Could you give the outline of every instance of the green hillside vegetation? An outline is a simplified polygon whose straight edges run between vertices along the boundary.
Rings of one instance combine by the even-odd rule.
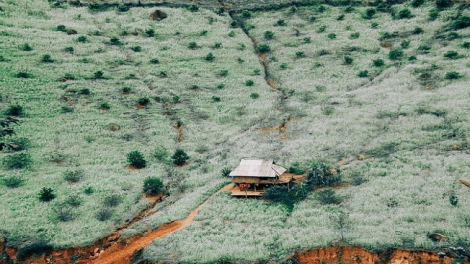
[[[6,235],[11,246],[20,247],[27,241],[43,241],[55,248],[88,245],[124,225],[151,202],[141,198],[145,194],[165,193],[167,197],[156,206],[157,212],[122,231],[123,236],[132,236],[182,218],[231,180],[222,176],[222,168],[234,168],[243,157],[273,159],[279,164],[298,172],[323,164],[340,168],[343,184],[334,188],[313,189],[305,199],[290,206],[261,199],[235,199],[223,191],[212,197],[189,226],[154,242],[142,252],[145,259],[180,263],[278,260],[297,249],[322,247],[336,243],[346,243],[376,250],[391,247],[434,249],[444,246],[470,246],[470,192],[456,180],[470,177],[468,134],[470,130],[469,52],[470,10],[467,5],[436,6],[433,2],[414,1],[395,5],[302,5],[267,11],[246,10],[229,14],[213,3],[200,7],[157,7],[169,17],[152,22],[148,17],[156,8],[112,5],[106,8],[90,4],[80,7],[70,6],[60,1],[19,0],[0,3],[0,118],[16,117],[19,121],[3,128],[15,131],[2,133],[0,159],[0,230]],[[433,242],[428,236],[433,233],[445,234],[446,242]]]

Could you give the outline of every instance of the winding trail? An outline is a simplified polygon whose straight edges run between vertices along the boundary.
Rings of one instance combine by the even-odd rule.
[[[213,196],[221,192],[230,190],[232,183],[230,183],[219,190],[206,199],[205,201],[196,208],[184,219],[165,224],[161,226],[157,229],[141,236],[136,236],[129,238],[122,242],[117,242],[102,252],[97,258],[93,259],[88,263],[99,264],[130,264],[133,254],[149,245],[153,241],[164,237],[179,230],[184,228],[194,222],[194,219],[198,213],[210,200]]]

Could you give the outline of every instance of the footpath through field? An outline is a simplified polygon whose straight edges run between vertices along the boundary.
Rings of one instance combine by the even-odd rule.
[[[194,222],[194,219],[202,207],[204,207],[213,196],[218,193],[224,191],[228,191],[232,186],[232,182],[219,190],[208,198],[188,215],[185,219],[172,222],[161,226],[157,229],[142,236],[137,236],[127,239],[125,245],[119,242],[115,243],[110,247],[104,251],[95,259],[90,263],[97,264],[107,264],[111,263],[116,264],[129,264],[134,253],[139,250],[149,245],[153,241],[164,237],[185,227]]]

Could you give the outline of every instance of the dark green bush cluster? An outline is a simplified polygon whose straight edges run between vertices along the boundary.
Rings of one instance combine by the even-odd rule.
[[[129,163],[131,165],[136,168],[142,168],[146,167],[146,161],[143,155],[143,154],[136,150],[136,151],[129,152],[127,155],[127,160]]]
[[[259,53],[267,53],[271,51],[271,49],[269,45],[265,44],[261,44],[259,45],[258,45],[257,49]]]
[[[459,79],[461,76],[458,72],[454,71],[449,71],[451,72],[447,72],[445,75],[445,79],[451,80],[455,79]]]
[[[15,116],[20,117],[24,116],[24,108],[22,106],[15,104],[17,105],[11,105],[5,110],[4,114],[7,116]]]
[[[294,162],[289,167],[287,171],[290,173],[296,174],[297,175],[301,175],[306,171],[307,167],[299,162]]]
[[[306,198],[310,190],[309,186],[302,184],[295,185],[290,188],[284,185],[275,185],[270,187],[263,193],[263,197],[271,201],[281,203],[286,206],[289,211],[292,211],[295,204],[301,201]],[[293,183],[288,183],[291,184]]]
[[[311,170],[306,176],[305,180],[310,186],[315,187],[321,187],[332,186],[341,183],[342,179],[340,171],[338,168],[334,168],[323,163],[314,163],[311,168]]]
[[[56,198],[56,196],[52,188],[43,187],[40,191],[39,193],[39,197],[40,201],[47,202],[48,202]]]
[[[215,60],[215,56],[211,53],[209,53],[205,56],[205,60],[208,61],[210,61],[211,62]]]
[[[414,17],[410,10],[405,8],[405,9],[399,11],[398,14],[398,19],[405,19],[403,18],[409,19]]]
[[[180,166],[185,164],[186,162],[190,157],[186,154],[184,150],[180,149],[176,149],[175,153],[171,156],[172,159],[174,164]]]
[[[12,154],[4,157],[3,162],[4,167],[8,169],[21,169],[30,166],[31,162],[32,162],[31,155],[24,153],[19,153],[15,154]]]
[[[150,103],[150,99],[147,97],[142,97],[138,99],[137,102],[138,104],[142,106],[146,106]]]
[[[41,62],[46,63],[53,63],[54,61],[51,56],[52,55],[46,54],[42,56],[41,61]]]
[[[106,196],[103,201],[103,205],[107,207],[115,207],[122,203],[122,197],[118,194],[112,194],[107,196]]]
[[[401,50],[397,49],[393,49],[389,51],[388,58],[391,60],[399,60],[403,58],[404,54],[405,53]]]
[[[12,176],[10,177],[6,177],[2,179],[3,184],[7,187],[10,188],[17,188],[24,184],[24,179],[17,176]]]
[[[451,50],[447,51],[444,55],[444,58],[449,59],[457,59],[461,57],[458,53],[459,52],[457,52],[453,50]]]
[[[163,192],[164,191],[164,187],[163,183],[161,179],[157,177],[149,177],[145,178],[143,186],[143,192],[148,195],[155,195]]]
[[[343,199],[335,193],[335,191],[330,188],[326,188],[318,191],[315,193],[315,197],[320,203],[324,205],[331,204],[337,204],[341,203]]]
[[[84,175],[84,171],[80,169],[76,169],[78,170],[66,170],[63,175],[64,179],[68,182],[73,183],[79,182],[83,177]]]
[[[264,38],[268,40],[269,40],[273,39],[275,34],[273,33],[275,32],[269,31],[265,31],[264,34]]]

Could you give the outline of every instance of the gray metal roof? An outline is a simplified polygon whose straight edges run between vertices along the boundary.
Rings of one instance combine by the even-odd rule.
[[[242,159],[240,164],[228,175],[234,177],[234,176],[255,177],[274,177],[279,176],[284,173],[286,169],[280,166],[275,164],[273,160],[268,160],[252,159],[248,160]]]

